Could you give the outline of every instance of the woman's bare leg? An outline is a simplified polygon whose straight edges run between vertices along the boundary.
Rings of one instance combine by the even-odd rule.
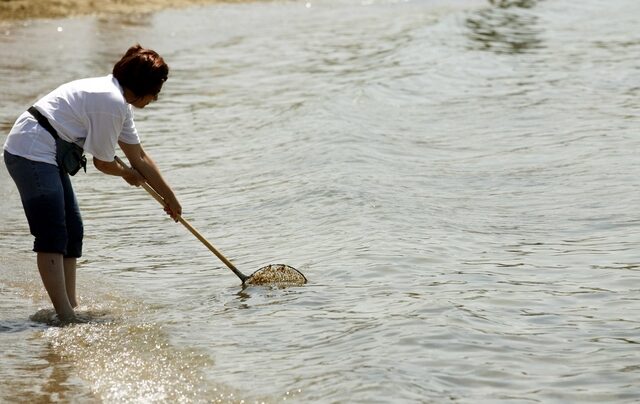
[[[76,297],[76,266],[77,258],[64,258],[63,262],[64,266],[64,272],[65,280],[66,292],[70,305],[75,309],[78,305]]]
[[[64,322],[73,321],[75,318],[74,311],[68,297],[65,279],[65,272],[63,255],[56,253],[49,253],[37,252],[37,262],[40,274],[44,285],[52,302],[59,319]]]

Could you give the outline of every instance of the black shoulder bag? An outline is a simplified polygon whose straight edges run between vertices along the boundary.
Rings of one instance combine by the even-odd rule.
[[[58,135],[56,130],[51,125],[47,118],[39,112],[36,108],[32,106],[27,110],[38,122],[46,130],[54,137],[56,144],[56,161],[60,170],[74,176],[82,167],[86,173],[86,167],[87,161],[82,148],[74,143],[72,143],[62,140]]]

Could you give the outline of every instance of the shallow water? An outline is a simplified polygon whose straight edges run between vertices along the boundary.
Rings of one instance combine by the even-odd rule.
[[[348,1],[265,3],[211,6],[137,16],[36,21],[3,26],[0,50],[0,125],[6,133],[16,116],[38,96],[68,79],[105,74],[124,49],[136,41],[158,50],[173,68],[159,101],[135,115],[144,143],[182,199],[185,217],[246,274],[272,262],[293,265],[309,278],[308,285],[287,288],[241,287],[239,279],[179,224],[172,223],[145,192],[91,170],[73,178],[88,233],[79,275],[80,311],[94,321],[61,329],[28,318],[49,305],[28,252],[31,243],[15,189],[1,166],[0,343],[0,396],[7,400],[135,402],[531,402],[636,402],[640,397],[640,341],[638,180],[640,168],[637,112],[640,104],[638,65],[640,3],[631,0],[541,1],[423,1],[410,2]]]

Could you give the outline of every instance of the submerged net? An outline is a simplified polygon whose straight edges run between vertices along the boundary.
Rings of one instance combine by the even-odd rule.
[[[282,285],[301,285],[306,283],[307,281],[306,277],[300,272],[294,268],[287,265],[279,264],[273,264],[261,268],[249,277],[248,277],[244,283],[248,285],[265,285],[269,284]]]

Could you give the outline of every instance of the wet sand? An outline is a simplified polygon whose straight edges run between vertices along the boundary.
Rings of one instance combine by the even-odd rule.
[[[239,2],[235,0],[118,0],[0,0],[0,21],[42,18],[55,18],[94,14],[141,13],[155,11],[168,8],[175,8],[219,2]]]

